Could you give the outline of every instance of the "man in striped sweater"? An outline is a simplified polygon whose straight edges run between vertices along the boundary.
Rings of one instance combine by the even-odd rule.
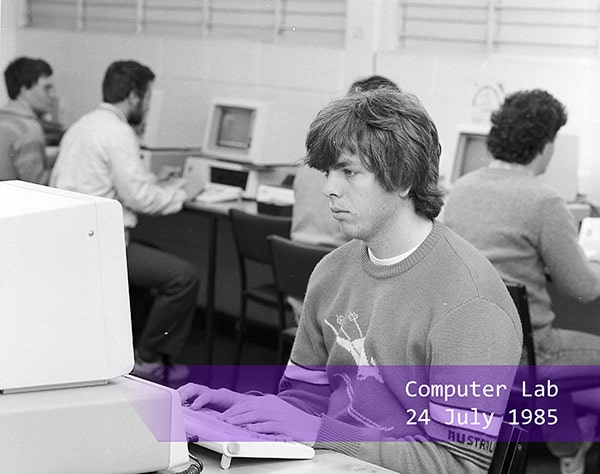
[[[277,395],[257,396],[189,384],[179,389],[183,401],[190,402],[193,409],[208,405],[223,411],[223,419],[261,433],[280,433],[321,448],[336,450],[400,472],[451,472],[478,473],[487,472],[520,354],[522,337],[518,315],[501,279],[488,261],[472,246],[435,220],[443,203],[437,185],[440,148],[436,128],[416,96],[386,89],[349,95],[328,105],[315,118],[307,135],[308,165],[323,171],[327,179],[323,191],[329,199],[331,212],[345,235],[352,240],[329,254],[318,264],[310,280],[297,337]]]

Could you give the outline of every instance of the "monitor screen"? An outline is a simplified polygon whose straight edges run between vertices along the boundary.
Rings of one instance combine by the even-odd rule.
[[[252,135],[251,136],[254,116],[254,110],[248,108],[220,106],[220,117],[216,142],[217,146],[239,149],[247,149],[250,147]]]
[[[486,143],[487,134],[475,133],[461,132],[459,136],[452,177],[452,182],[464,175],[482,167],[486,166],[493,160],[487,148]]]

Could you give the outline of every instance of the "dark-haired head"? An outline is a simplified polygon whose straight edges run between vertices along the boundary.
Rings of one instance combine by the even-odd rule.
[[[395,91],[400,92],[400,88],[392,81],[382,76],[378,75],[374,75],[363,79],[357,80],[351,84],[348,92],[349,94],[354,93],[380,89],[390,89]]]
[[[18,97],[21,91],[22,87],[29,89],[36,85],[40,77],[48,77],[52,75],[53,71],[49,64],[45,61],[41,59],[37,59],[26,57],[19,57],[10,63],[5,70],[4,74],[7,91],[9,98],[14,100]]]
[[[567,122],[567,115],[564,105],[544,90],[519,91],[508,96],[500,108],[492,114],[492,126],[487,138],[487,147],[494,158],[503,161],[525,165],[531,162],[538,154],[542,153],[547,144],[553,142],[558,131]]]
[[[124,100],[133,92],[142,100],[155,77],[154,73],[147,67],[135,61],[117,61],[112,63],[108,68],[105,74],[102,87],[103,101],[112,104],[118,103]]]
[[[439,160],[441,150],[436,127],[418,99],[414,95],[384,88],[366,92],[350,94],[332,102],[320,111],[310,126],[306,141],[307,155],[306,161],[309,166],[324,171],[332,169],[343,152],[358,156],[365,167],[374,174],[378,183],[388,192],[410,189],[408,197],[412,199],[417,214],[432,219],[438,216],[442,205],[442,194],[437,185]]]

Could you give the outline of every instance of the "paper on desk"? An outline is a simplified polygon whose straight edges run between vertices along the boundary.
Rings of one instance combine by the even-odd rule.
[[[579,242],[586,256],[590,259],[600,256],[600,218],[596,217],[595,218],[587,217],[582,220],[582,222],[579,234]]]

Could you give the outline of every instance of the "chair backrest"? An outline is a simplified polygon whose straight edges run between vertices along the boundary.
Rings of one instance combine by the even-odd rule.
[[[535,368],[536,364],[536,359],[534,346],[533,333],[530,316],[527,291],[525,285],[520,283],[505,281],[506,287],[516,307],[520,318],[523,334],[523,346],[526,352],[527,358],[527,362],[530,367]]]
[[[316,264],[328,253],[333,249],[329,247],[318,246],[302,243],[273,235],[268,238],[270,243],[272,259],[272,263],[276,285],[281,292],[288,296],[292,296],[300,300],[304,298],[309,278]]]
[[[235,209],[230,209],[229,213],[233,230],[234,239],[240,260],[244,259],[267,264],[271,263],[271,254],[267,238],[270,235],[278,235],[286,238],[290,236],[291,224],[291,218],[258,214],[251,214]]]
[[[491,474],[522,474],[525,472],[527,451],[527,431],[519,426],[511,424],[505,420],[501,426],[499,437],[501,441],[497,442],[488,473]]]

